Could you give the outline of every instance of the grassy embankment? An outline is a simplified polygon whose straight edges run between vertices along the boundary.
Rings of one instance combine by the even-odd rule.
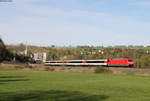
[[[149,101],[150,99],[150,77],[136,76],[119,75],[103,74],[92,74],[72,73],[58,72],[40,71],[36,71],[8,70],[1,70],[0,73],[0,101]]]

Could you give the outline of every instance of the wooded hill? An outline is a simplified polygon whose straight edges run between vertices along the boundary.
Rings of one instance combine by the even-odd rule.
[[[0,37],[0,62],[6,61],[11,62],[15,61],[16,62],[24,62],[22,63],[28,62],[32,62],[33,61],[30,57],[17,54],[17,52],[13,52],[8,49],[5,45],[2,39]]]
[[[13,59],[13,55],[10,51],[9,53],[9,49],[8,51],[3,41],[2,40],[1,38],[0,40],[0,62],[5,61],[3,60],[7,61],[11,61]]]
[[[136,61],[136,66],[134,67],[145,68],[150,68],[150,46],[145,47],[143,46],[114,46],[104,47],[100,46],[98,47],[90,46],[86,46],[68,47],[58,47],[54,46],[54,45],[49,47],[45,47],[33,46],[29,45],[28,48],[28,54],[35,53],[39,53],[46,52],[47,54],[47,60],[58,60],[75,59],[99,59],[116,58],[126,57],[129,58],[134,59],[135,63]],[[10,45],[6,47],[12,52],[17,53],[24,51],[26,46],[22,44],[16,46]]]

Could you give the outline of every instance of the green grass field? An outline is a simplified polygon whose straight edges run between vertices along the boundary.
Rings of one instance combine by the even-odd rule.
[[[150,77],[134,76],[121,75],[101,74],[92,74],[72,73],[57,72],[39,71],[20,71],[12,70],[10,71],[6,70],[7,71],[2,70],[1,72],[0,70],[0,101],[150,101]]]

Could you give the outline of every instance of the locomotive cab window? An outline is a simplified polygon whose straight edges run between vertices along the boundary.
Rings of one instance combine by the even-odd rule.
[[[112,58],[112,60],[123,60],[125,58]]]

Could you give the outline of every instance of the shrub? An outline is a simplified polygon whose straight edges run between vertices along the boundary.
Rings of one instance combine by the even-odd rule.
[[[53,68],[45,67],[45,71],[54,71],[56,69]]]
[[[49,68],[49,71],[54,71],[56,69],[54,68]]]
[[[60,70],[65,70],[67,68],[64,67],[60,67]]]
[[[32,69],[34,67],[32,65],[28,65],[25,67]]]
[[[17,69],[21,69],[25,67],[18,65],[17,65],[14,67]]]
[[[96,67],[94,71],[96,73],[105,73],[109,71],[107,68],[103,67]]]

